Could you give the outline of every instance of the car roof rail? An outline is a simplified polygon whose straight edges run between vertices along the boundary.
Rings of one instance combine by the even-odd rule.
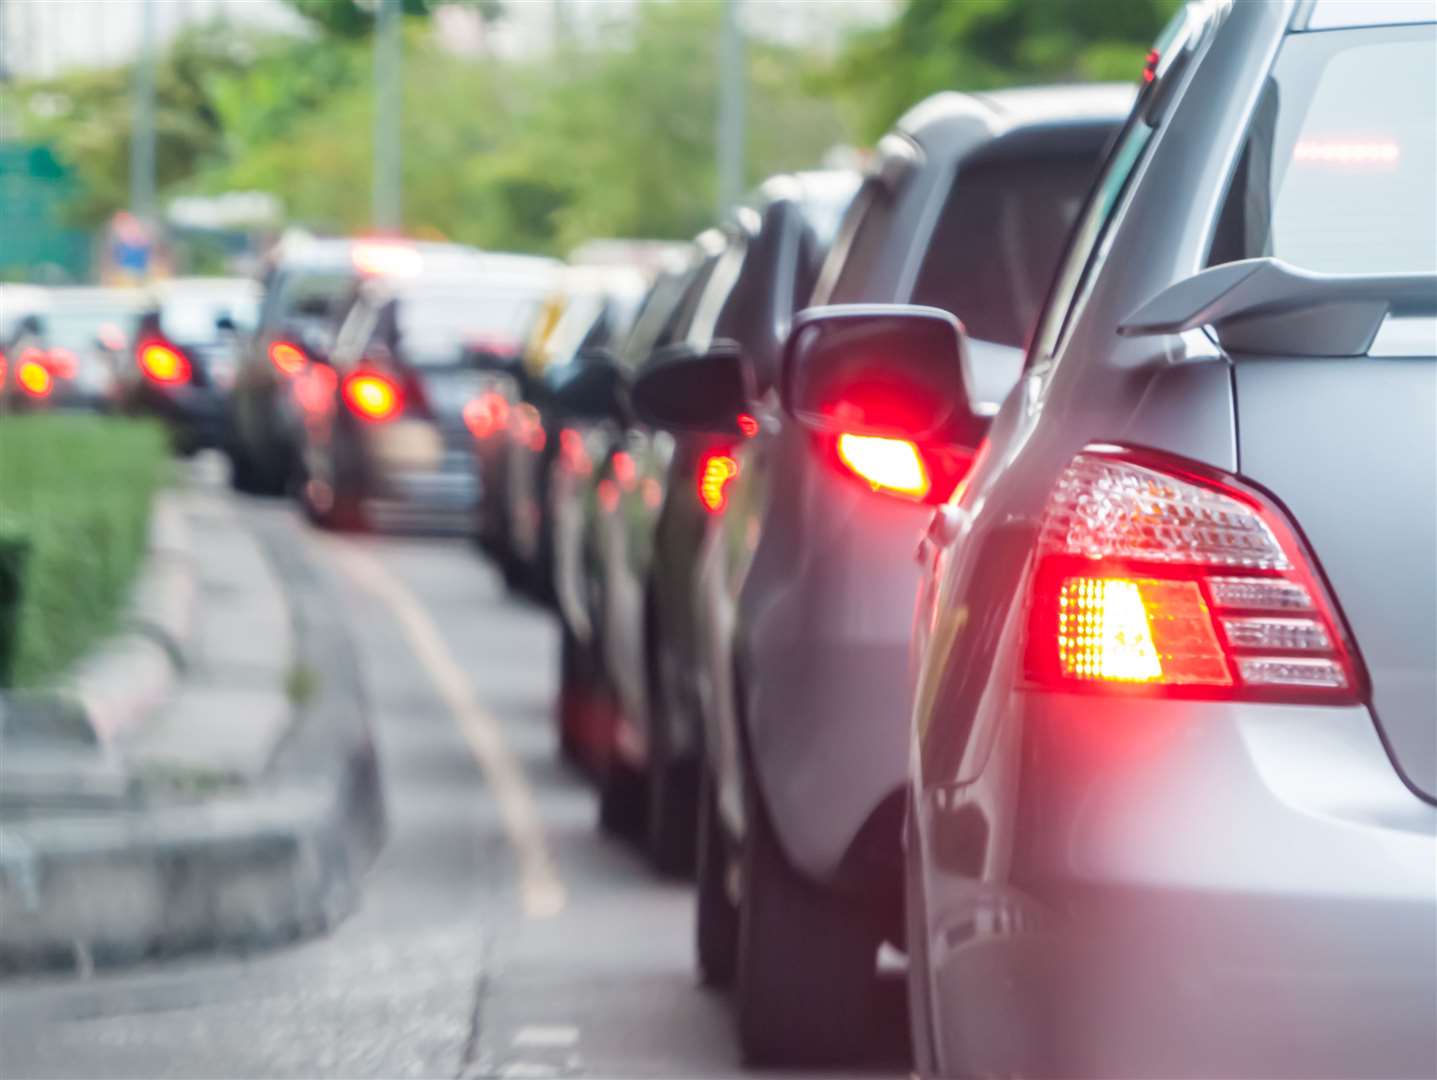
[[[1405,316],[1437,313],[1437,273],[1331,275],[1299,269],[1272,256],[1214,266],[1164,289],[1130,314],[1117,329],[1121,336],[1173,334],[1209,325],[1226,350],[1262,355],[1365,356],[1388,316]]]

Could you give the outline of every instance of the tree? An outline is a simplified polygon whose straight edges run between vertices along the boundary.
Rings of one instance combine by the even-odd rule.
[[[1096,80],[1133,81],[1138,77],[1147,48],[1164,24],[1181,5],[1181,0],[1115,0],[1111,2],[1054,2],[1050,0],[911,0],[895,22],[851,37],[828,83],[848,101],[864,134],[875,138],[912,104],[940,90],[986,89],[1027,83]]]
[[[287,4],[324,33],[343,38],[354,38],[366,36],[372,32],[378,0],[284,0]],[[401,9],[405,15],[426,15],[441,3],[469,3],[476,7],[486,23],[492,23],[502,16],[504,9],[504,0],[402,0]]]

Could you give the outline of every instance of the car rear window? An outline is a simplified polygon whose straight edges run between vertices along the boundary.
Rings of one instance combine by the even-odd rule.
[[[1025,347],[1036,321],[1067,239],[1098,167],[1097,149],[1091,154],[1003,159],[976,162],[960,171],[933,235],[914,290],[913,302],[942,308],[956,313],[972,337],[1014,347]]]
[[[165,296],[160,311],[161,326],[166,336],[175,341],[199,345],[220,341],[222,334],[216,322],[226,315],[242,333],[254,328],[258,314],[257,297],[249,290],[224,291],[180,290]]]
[[[406,295],[398,305],[398,348],[404,362],[416,368],[452,367],[461,364],[466,345],[481,344],[515,352],[521,347],[528,327],[543,299],[540,292],[500,289],[478,283],[470,287],[442,289],[426,288]]]
[[[1274,256],[1305,270],[1335,273],[1429,273],[1437,271],[1437,27],[1430,24],[1304,33],[1289,37],[1260,98],[1213,243],[1210,265],[1251,257]]]

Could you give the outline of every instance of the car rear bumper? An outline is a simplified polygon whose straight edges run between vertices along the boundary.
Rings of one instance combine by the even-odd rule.
[[[439,531],[449,533],[467,533],[473,530],[479,495],[479,483],[470,462],[456,460],[434,469],[384,469],[374,474],[372,489],[362,500],[366,519],[378,526]]]
[[[1009,724],[981,778],[965,788],[925,791],[922,817],[928,952],[942,1060],[947,1072],[1179,1076],[1437,1075],[1437,809],[1414,796],[1397,777],[1365,709],[1126,701],[1071,696],[1015,694]]]

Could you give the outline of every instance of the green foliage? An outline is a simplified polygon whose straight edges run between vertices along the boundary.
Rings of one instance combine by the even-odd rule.
[[[61,672],[99,638],[112,629],[145,549],[152,496],[168,475],[168,450],[163,431],[147,422],[52,414],[0,418],[0,518],[4,531],[24,537],[29,545],[21,582],[18,653],[14,673],[16,685],[34,685]]]
[[[370,33],[374,26],[374,10],[379,0],[284,0],[288,5],[326,34],[347,38],[361,37]],[[502,17],[505,11],[505,0],[457,0],[462,3],[475,7],[486,22],[492,22]],[[441,3],[454,3],[456,0],[401,0],[401,11],[407,15],[426,15]]]
[[[1181,0],[1088,0],[912,0],[894,23],[853,37],[827,83],[845,97],[864,133],[875,138],[912,104],[942,89],[985,89],[1029,83],[1136,79],[1151,41],[1181,4]]]

